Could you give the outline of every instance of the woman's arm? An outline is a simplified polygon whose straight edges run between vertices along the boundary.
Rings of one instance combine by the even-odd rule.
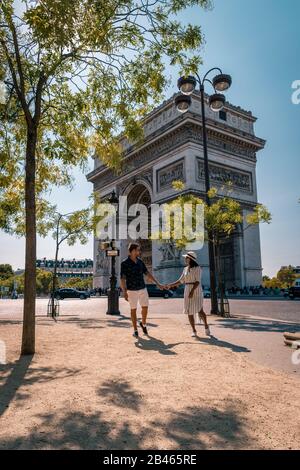
[[[175,288],[176,287],[180,285],[182,283],[178,280],[173,283],[168,284],[166,285],[167,289]]]
[[[200,283],[201,282],[198,281],[194,282],[193,286],[189,294],[189,298],[192,298],[195,290],[199,285]]]
[[[155,283],[157,287],[161,290],[163,290],[164,286],[157,280],[149,270],[147,270],[146,277],[151,281]]]
[[[179,279],[176,281],[172,283],[167,284],[166,287],[168,289],[175,288],[180,285],[182,284],[183,276],[184,278],[184,273],[182,273]]]

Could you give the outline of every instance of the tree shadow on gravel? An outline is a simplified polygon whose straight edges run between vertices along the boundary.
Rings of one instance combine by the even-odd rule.
[[[24,322],[21,320],[13,320],[5,319],[7,320],[0,319],[0,326],[5,325],[14,325],[21,324]]]
[[[31,367],[32,355],[22,356],[15,362],[0,366],[0,372],[4,373],[0,378],[0,416],[7,410],[12,400],[23,400],[30,399],[30,394],[29,390],[23,391],[19,389],[24,386],[27,387],[35,384],[36,383],[43,383],[71,377],[80,372],[81,369],[50,367]]]
[[[300,324],[295,323],[291,322],[287,323],[283,323],[274,321],[262,320],[246,318],[233,318],[229,319],[221,319],[217,321],[216,325],[223,328],[237,330],[241,330],[259,332],[276,332],[281,333],[286,332],[300,331]]]
[[[168,418],[163,420],[159,419],[150,422],[137,420],[133,421],[125,413],[121,420],[116,421],[112,419],[106,420],[101,412],[86,414],[82,412],[68,412],[60,416],[53,413],[34,416],[38,423],[32,428],[29,434],[1,440],[0,448],[4,449],[80,449],[135,450],[147,448],[145,439],[148,438],[152,449],[154,441],[158,449],[183,449],[188,450],[216,448],[214,449],[239,449],[253,447],[253,443],[247,433],[245,419],[240,415],[241,409],[230,402],[224,410],[209,406],[199,407],[188,407],[180,411],[171,412]]]
[[[246,430],[246,423],[241,414],[241,408],[231,401],[225,408],[221,410],[214,407],[186,407],[183,411],[175,412],[165,427],[165,434],[168,439],[176,443],[176,448],[204,450],[210,448],[218,449],[229,448],[239,449],[249,446],[251,440]],[[210,443],[206,442],[209,436]]]
[[[73,323],[81,328],[90,328],[92,329],[109,327],[116,328],[132,328],[131,318],[124,315],[119,315],[121,316],[111,317],[111,316],[104,319],[90,318],[74,317],[63,319],[63,323]],[[155,323],[149,323],[148,321],[148,326],[155,329],[158,325]],[[59,322],[59,316],[58,319]]]
[[[102,397],[106,397],[111,403],[111,404],[121,408],[129,408],[139,412],[142,402],[141,396],[132,388],[130,383],[124,380],[120,379],[118,380],[111,380],[104,382],[101,386],[98,391],[98,395]]]

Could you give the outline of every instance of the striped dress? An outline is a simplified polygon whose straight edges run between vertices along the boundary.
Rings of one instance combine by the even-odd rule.
[[[184,308],[183,313],[189,315],[194,315],[195,321],[198,322],[198,314],[203,307],[203,295],[201,281],[201,277],[202,271],[200,265],[192,268],[185,267],[181,276],[179,280],[183,284],[185,284],[184,297]],[[193,287],[193,283],[198,281],[199,283],[198,287],[194,291],[193,296],[190,300],[189,295]]]

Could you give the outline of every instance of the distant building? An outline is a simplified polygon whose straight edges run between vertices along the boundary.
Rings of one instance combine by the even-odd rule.
[[[18,268],[18,269],[14,271],[14,274],[18,276],[19,275],[20,275],[24,274],[25,270],[25,269]]]
[[[293,272],[297,277],[300,276],[300,266],[283,266],[279,269],[282,270],[291,268]]]
[[[62,279],[72,278],[79,277],[77,278],[85,279],[93,276],[93,260],[89,259],[79,260],[74,259],[70,260],[66,260],[63,258],[57,261],[57,271],[58,277]],[[55,260],[43,258],[36,261],[36,267],[51,272],[54,270]]]

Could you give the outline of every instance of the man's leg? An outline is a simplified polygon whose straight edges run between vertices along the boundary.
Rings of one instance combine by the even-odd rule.
[[[140,292],[140,294],[139,301],[141,306],[142,322],[140,322],[140,325],[145,335],[148,335],[147,326],[146,327],[148,310],[149,298],[148,293],[146,287],[144,290]]]
[[[142,322],[145,327],[147,322],[148,306],[144,306],[143,308],[143,305],[141,310],[142,316]]]
[[[137,309],[135,308],[136,309],[131,309],[131,316],[132,324],[135,332],[137,329]]]

